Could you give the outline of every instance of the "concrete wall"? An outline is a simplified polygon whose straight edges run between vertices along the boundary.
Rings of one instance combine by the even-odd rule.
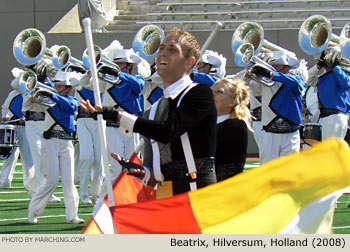
[[[62,44],[70,47],[74,57],[80,59],[84,49],[86,48],[84,34],[80,33],[64,33],[48,34],[47,32],[68,12],[74,7],[77,1],[67,0],[13,0],[9,1],[0,1],[0,31],[1,35],[0,46],[0,54],[2,59],[0,64],[0,71],[3,83],[2,92],[0,92],[0,100],[1,105],[11,90],[10,82],[13,78],[10,71],[14,67],[19,65],[13,56],[12,50],[13,40],[20,31],[26,28],[34,27],[44,32],[49,47],[54,44]],[[298,45],[297,37],[298,31],[294,30],[284,31],[265,31],[265,37],[266,39],[296,53],[299,58],[304,58],[309,62],[308,66],[312,66],[315,62],[312,57],[302,52]],[[232,74],[242,69],[235,67],[233,60],[233,54],[231,50],[231,40],[233,31],[219,31],[214,40],[208,48],[221,53],[227,57],[227,74]],[[117,33],[97,33],[93,34],[94,42],[104,48],[114,39],[118,39],[126,48],[130,47],[135,34],[127,32],[119,32]],[[195,32],[193,33],[198,39],[203,45],[210,32]],[[249,153],[257,153],[257,148],[251,134],[249,140]],[[340,30],[333,33],[339,34]]]

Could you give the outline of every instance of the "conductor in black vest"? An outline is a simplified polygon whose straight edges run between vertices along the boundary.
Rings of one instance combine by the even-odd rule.
[[[153,105],[147,114],[149,118],[140,118],[125,112],[119,112],[110,107],[92,107],[89,101],[83,101],[81,105],[85,110],[91,113],[102,113],[105,119],[112,119],[120,122],[120,126],[125,129],[126,134],[138,132],[150,140],[150,151],[145,151],[144,156],[144,166],[137,166],[126,160],[122,160],[118,154],[111,154],[122,164],[124,172],[142,178],[147,178],[150,186],[158,182],[160,185],[167,181],[171,181],[173,194],[177,194],[200,188],[216,182],[214,161],[216,142],[216,121],[217,113],[211,89],[206,85],[194,83],[189,76],[197,60],[200,56],[200,45],[193,35],[177,28],[173,28],[159,47],[159,52],[156,60],[158,73],[164,82],[164,96],[158,102]],[[150,155],[152,160],[148,165],[145,160],[150,160]]]

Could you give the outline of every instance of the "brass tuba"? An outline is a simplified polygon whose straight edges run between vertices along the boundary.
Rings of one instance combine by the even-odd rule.
[[[56,103],[51,99],[50,94],[57,94],[57,93],[56,89],[42,83],[37,80],[37,76],[34,71],[30,70],[27,70],[22,73],[19,79],[19,89],[23,94],[28,95],[36,102],[43,105],[50,107],[54,107]]]
[[[350,72],[350,65],[349,61],[350,57],[350,22],[343,27],[339,36],[332,33],[332,29],[331,22],[325,17],[321,15],[313,15],[306,19],[302,24],[299,30],[298,38],[298,42],[301,49],[307,54],[312,55],[316,55],[325,52],[325,60],[328,65],[332,65],[336,58],[340,65],[345,71]]]
[[[16,37],[13,44],[13,52],[14,56],[19,63],[23,65],[28,66],[36,64],[41,62],[45,59],[57,69],[61,69],[67,66],[69,62],[71,55],[70,49],[66,46],[62,45],[55,45],[50,48],[46,48],[46,40],[44,34],[40,31],[34,28],[29,28],[20,32]]]
[[[275,70],[271,65],[267,63],[268,57],[268,53],[274,51],[284,51],[288,55],[296,56],[295,54],[264,39],[264,33],[263,29],[261,25],[255,22],[244,22],[239,25],[233,34],[231,44],[232,49],[234,56],[234,60],[237,66],[245,67],[245,76],[267,86],[272,86],[274,82],[270,79],[262,76],[257,76],[253,71],[256,66],[264,67],[270,71],[274,72]]]
[[[164,32],[162,28],[156,25],[151,24],[145,26],[138,30],[132,42],[132,47],[134,51],[139,53],[139,56],[149,61],[153,59],[157,56],[158,50],[161,42],[164,40],[165,36]]]

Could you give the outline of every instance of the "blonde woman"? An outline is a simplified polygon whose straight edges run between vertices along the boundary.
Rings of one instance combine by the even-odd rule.
[[[212,87],[215,102],[217,110],[217,144],[215,160],[215,165],[217,180],[218,182],[233,176],[243,171],[246,159],[248,140],[248,130],[253,131],[251,126],[252,117],[248,108],[249,102],[248,86],[247,88],[240,79],[232,80],[223,78],[217,81]]]

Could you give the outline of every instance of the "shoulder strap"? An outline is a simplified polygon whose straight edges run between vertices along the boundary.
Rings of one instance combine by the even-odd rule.
[[[186,131],[185,133],[180,136],[181,141],[184,153],[189,175],[194,179],[196,178],[196,172],[197,172],[193,154],[188,134]],[[187,94],[188,90],[189,91],[198,84],[192,83],[185,90],[182,94],[177,104],[177,107],[179,107],[183,97]],[[196,182],[190,182],[190,185],[191,191],[197,190],[197,187]]]
[[[162,173],[161,174],[160,161],[160,151],[157,142],[152,139],[150,139],[151,147],[152,147],[153,159],[152,158],[153,166],[153,171],[156,181],[164,181],[164,177]],[[160,98],[157,102],[152,105],[150,110],[149,117],[150,120],[154,120],[155,116],[155,112],[156,112],[160,101],[162,100]]]

